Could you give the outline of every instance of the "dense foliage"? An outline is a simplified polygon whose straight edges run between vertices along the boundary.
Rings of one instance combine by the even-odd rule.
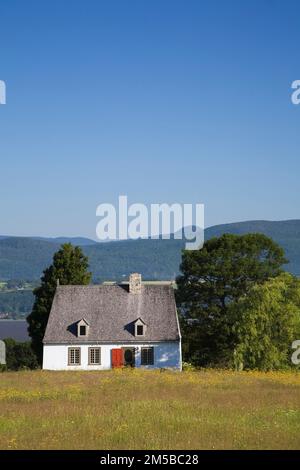
[[[5,339],[6,349],[6,368],[9,370],[34,369],[38,367],[37,359],[31,347],[31,342],[17,342],[11,338]]]
[[[228,327],[230,320],[231,305],[248,294],[255,285],[264,283],[270,278],[278,276],[282,271],[282,266],[286,261],[283,250],[269,238],[261,234],[249,234],[241,236],[226,234],[219,237],[206,241],[201,250],[187,251],[183,253],[181,268],[182,275],[178,277],[177,302],[181,310],[183,335],[184,339],[183,350],[185,360],[191,361],[202,366],[212,365],[227,366],[232,363],[233,352],[236,346],[236,337],[231,328]]]
[[[28,331],[32,341],[32,347],[38,358],[40,363],[42,359],[42,343],[49,315],[58,280],[61,285],[82,285],[89,284],[91,277],[91,273],[87,272],[88,266],[88,259],[82,252],[81,247],[74,247],[70,244],[64,244],[54,255],[53,262],[44,272],[41,281],[41,285],[34,290],[35,300],[31,314],[27,318],[29,326]]]
[[[261,284],[254,285],[247,294],[231,305],[228,315],[227,331],[233,335],[235,344],[233,362],[236,368],[257,369],[263,370],[278,369],[291,366],[291,359],[292,351],[291,346],[293,341],[300,338],[300,280],[287,273],[282,274]]]

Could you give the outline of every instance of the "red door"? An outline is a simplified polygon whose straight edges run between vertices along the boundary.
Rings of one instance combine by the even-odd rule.
[[[123,353],[122,349],[112,349],[112,367],[122,367],[123,365]]]

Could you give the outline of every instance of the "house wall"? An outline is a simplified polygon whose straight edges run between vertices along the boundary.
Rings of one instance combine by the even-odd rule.
[[[136,347],[135,366],[148,369],[159,368],[169,368],[181,370],[181,345],[179,341],[176,342],[169,342],[137,344],[85,344],[65,345],[45,344],[43,350],[43,369],[50,370],[106,370],[112,368],[111,354],[111,350],[115,348],[130,347]],[[154,366],[141,366],[141,347],[154,347]],[[68,366],[68,347],[81,347],[81,366]],[[101,365],[88,365],[88,347],[101,347]]]

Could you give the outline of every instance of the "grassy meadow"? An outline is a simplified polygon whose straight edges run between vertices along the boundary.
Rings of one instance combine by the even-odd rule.
[[[223,371],[171,372],[128,370],[117,370],[104,372],[61,372],[29,371],[0,373],[0,449],[300,449],[300,374],[291,372],[237,372]]]

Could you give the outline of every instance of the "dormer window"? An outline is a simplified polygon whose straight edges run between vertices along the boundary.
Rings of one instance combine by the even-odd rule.
[[[87,321],[83,318],[77,324],[77,336],[80,337],[84,337],[88,336],[89,330],[89,325]]]
[[[80,328],[80,336],[86,336],[86,327],[85,325],[81,325]]]
[[[142,325],[137,325],[137,329],[136,327],[137,332],[137,336],[143,336],[144,334],[144,326]]]
[[[136,337],[141,337],[145,336],[146,329],[146,325],[142,319],[140,318],[139,318],[135,321],[134,326],[134,333]]]

